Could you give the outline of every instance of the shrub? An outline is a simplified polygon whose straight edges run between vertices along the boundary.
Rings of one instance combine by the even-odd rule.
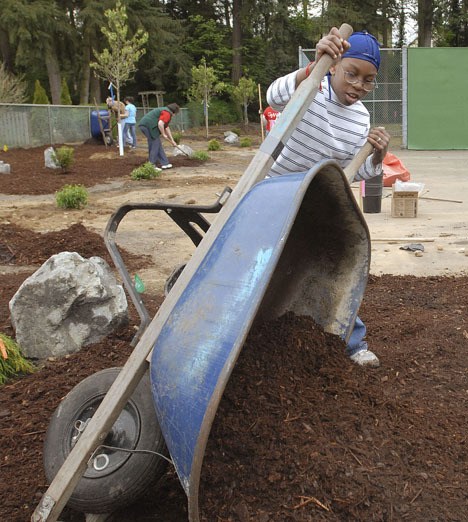
[[[217,139],[213,139],[208,142],[208,150],[211,151],[217,151],[221,149],[221,145],[220,143]]]
[[[35,80],[35,85],[33,97],[33,104],[48,104],[50,103],[46,92],[44,88],[41,84],[39,80]]]
[[[157,168],[150,162],[147,162],[142,165],[131,172],[131,178],[134,180],[148,179],[152,179],[159,176],[162,171],[161,169]]]
[[[175,132],[173,132],[172,135],[175,142],[179,145],[182,137],[182,133],[177,131]]]
[[[56,200],[58,207],[63,208],[72,209],[79,209],[87,205],[88,199],[88,193],[86,189],[83,185],[65,185],[61,190],[56,193]]]
[[[53,155],[53,159],[57,165],[58,165],[63,169],[61,170],[65,172],[70,168],[73,163],[74,159],[74,149],[66,146],[62,146],[55,151]]]
[[[207,161],[210,158],[207,152],[203,151],[195,151],[191,156],[191,158],[196,159],[203,161]]]
[[[61,89],[61,94],[60,96],[62,105],[72,105],[72,100],[70,94],[70,93],[67,82],[66,82],[65,78],[62,78]]]
[[[21,373],[32,373],[35,369],[31,363],[22,356],[19,345],[11,338],[4,334],[0,333],[0,384],[3,384],[7,379],[15,376]]]
[[[252,146],[252,141],[250,137],[244,137],[240,139],[240,146],[243,147],[248,147]]]
[[[232,131],[230,132],[232,132],[236,134],[238,135],[236,136],[240,136],[241,132],[242,131],[238,128],[234,128],[230,130]]]

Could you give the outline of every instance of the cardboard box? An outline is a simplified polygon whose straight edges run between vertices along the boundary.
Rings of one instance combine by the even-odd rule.
[[[391,213],[392,217],[414,218],[417,217],[418,205],[418,199],[419,193],[416,191],[395,191],[395,186],[393,186],[392,192]]]

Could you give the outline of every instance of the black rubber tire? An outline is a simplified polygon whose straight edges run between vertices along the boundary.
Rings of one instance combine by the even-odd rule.
[[[165,283],[164,290],[165,295],[167,298],[167,296],[177,280],[181,274],[186,265],[187,264],[182,264],[178,266],[177,266],[168,277]]]
[[[109,465],[101,472],[89,466],[67,503],[72,509],[87,513],[108,513],[134,503],[136,499],[148,491],[164,473],[167,461],[161,457],[148,453],[131,453],[104,449],[98,453],[104,452],[110,457]],[[90,418],[119,373],[121,368],[111,368],[96,373],[85,379],[72,389],[62,401],[52,416],[46,435],[44,445],[44,468],[48,481],[53,480],[72,448],[72,437],[79,433],[75,426],[77,421],[84,421]],[[167,455],[165,444],[156,416],[151,394],[149,372],[147,372],[114,425],[104,444],[138,450],[149,450],[160,454]],[[105,461],[101,457],[97,462],[102,465]]]

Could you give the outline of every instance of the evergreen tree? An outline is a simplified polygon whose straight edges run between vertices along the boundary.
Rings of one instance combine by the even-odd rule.
[[[61,104],[64,105],[72,105],[72,101],[69,90],[68,85],[65,79],[66,78],[62,78],[61,91]]]
[[[44,88],[41,84],[39,80],[35,80],[35,86],[33,98],[33,104],[50,104],[50,102],[46,92]]]

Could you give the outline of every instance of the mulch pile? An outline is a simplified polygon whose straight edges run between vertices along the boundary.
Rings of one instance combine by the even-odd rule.
[[[48,147],[38,147],[27,149],[11,149],[6,152],[0,151],[0,159],[5,163],[10,164],[12,174],[0,176],[0,193],[11,195],[38,195],[53,194],[67,184],[79,184],[89,187],[108,182],[117,178],[130,180],[130,175],[133,170],[147,161],[145,147],[137,152],[126,151],[124,156],[119,156],[118,147],[112,146],[107,148],[102,144],[91,140],[91,144],[71,146],[74,150],[74,161],[68,171],[64,172],[60,169],[51,169],[44,166],[44,150]],[[183,156],[169,156],[174,168],[186,166],[195,167],[201,165],[203,161]]]

